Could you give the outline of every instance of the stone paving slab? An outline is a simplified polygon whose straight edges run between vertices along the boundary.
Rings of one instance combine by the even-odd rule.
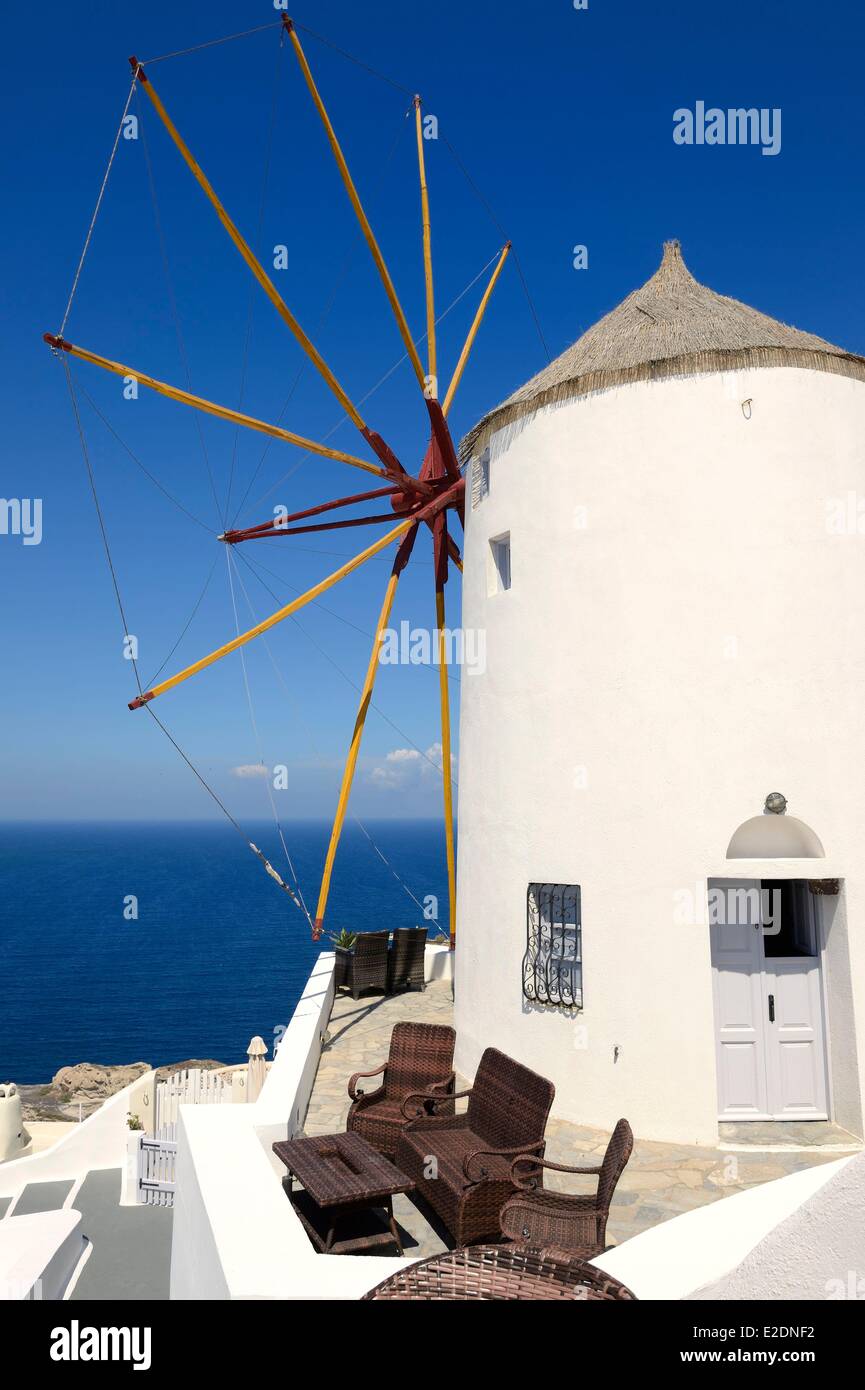
[[[795,1122],[761,1122],[723,1123],[719,1125],[721,1143],[738,1146],[759,1147],[792,1146],[849,1148],[854,1151],[862,1147],[862,1141],[838,1125],[827,1121]]]
[[[609,1244],[616,1244],[652,1226],[707,1203],[838,1156],[835,1144],[858,1142],[835,1125],[794,1125],[722,1126],[722,1142],[749,1143],[752,1151],[740,1152],[636,1140],[634,1152],[618,1186],[607,1230]],[[305,1123],[305,1134],[343,1132],[350,1104],[346,1084],[352,1072],[373,1070],[386,1059],[392,1025],[401,1020],[453,1023],[451,982],[430,983],[425,990],[391,997],[367,996],[355,1001],[341,993],[335,1001]],[[587,1161],[600,1163],[609,1136],[601,1131],[557,1118],[554,1113],[547,1127],[547,1154],[553,1161],[577,1165]],[[394,1198],[394,1212],[403,1232],[406,1254],[421,1256],[439,1253],[445,1246],[444,1232],[435,1230],[407,1197]],[[594,1191],[591,1177],[547,1173],[547,1186],[578,1192]],[[791,1145],[787,1151],[760,1152],[760,1144]],[[459,1090],[468,1084],[457,1078]]]

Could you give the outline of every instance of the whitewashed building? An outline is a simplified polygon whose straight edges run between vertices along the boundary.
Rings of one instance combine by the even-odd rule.
[[[487,669],[462,681],[456,986],[457,1070],[471,1076],[484,1046],[493,1043],[555,1081],[558,1115],[607,1130],[624,1114],[640,1137],[711,1144],[722,1120],[830,1119],[862,1136],[865,1041],[865,360],[708,290],[691,276],[674,241],[655,275],[476,427],[464,444],[473,480],[465,547],[463,626],[486,630]]]

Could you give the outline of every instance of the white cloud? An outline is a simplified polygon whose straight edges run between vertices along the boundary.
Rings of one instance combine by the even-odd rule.
[[[402,787],[415,780],[418,772],[418,765],[421,761],[421,754],[415,749],[396,749],[387,754],[385,764],[379,764],[371,770],[370,779],[373,784],[386,789]]]
[[[441,772],[443,765],[443,748],[441,742],[435,742],[426,751],[426,759],[429,760],[424,762],[423,769],[424,774],[432,774],[433,770],[435,769]],[[453,772],[456,760],[451,754],[451,767]],[[430,765],[433,764],[434,768]]]
[[[372,785],[387,790],[406,790],[439,780],[442,764],[442,744],[436,741],[423,752],[412,748],[397,748],[388,753],[384,761],[373,768],[368,776]],[[451,755],[452,772],[456,771],[456,759]]]
[[[235,766],[231,769],[232,775],[242,779],[260,777],[266,777],[269,775],[267,767],[260,763]]]

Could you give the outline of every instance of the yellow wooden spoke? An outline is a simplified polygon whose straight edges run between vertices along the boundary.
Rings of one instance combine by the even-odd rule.
[[[358,429],[365,430],[364,421],[335,376],[285,303],[273,283],[219,200],[212,186],[179,133],[149,78],[135,59],[130,59],[140,83],[185,162],[215,210],[220,221],[269,299]]]
[[[390,476],[384,469],[353,455],[310,440],[295,433],[218,404],[152,377],[129,366],[112,360],[51,334],[45,334],[44,339],[50,346],[67,352],[79,359],[125,378],[133,378],[138,383],[163,396],[214,416],[284,441],[326,458],[347,463],[368,472],[384,477]]]
[[[429,201],[425,165],[421,104],[420,96],[414,98],[419,174],[420,178],[425,286],[428,353],[428,373],[434,388],[434,394],[438,398],[436,342],[431,241],[431,226]]]
[[[443,412],[447,415],[460,381],[473,344],[487,307],[491,295],[511,248],[509,241],[504,247],[482,298],[459,359],[442,406]]]
[[[399,554],[388,582],[379,616],[352,736],[344,769],[335,816],[325,862],[313,930],[314,940],[320,937],[329,894],[335,857],[343,826],[365,723],[380,662],[381,638],[389,620],[400,574],[408,557],[411,540],[407,537]]]
[[[318,90],[292,20],[283,15],[283,22],[290,36],[300,67],[324,128],[342,179],[383,284],[407,352],[421,387],[425,388],[424,371],[404,313],[382,254],[363,207],[332,124]]]
[[[131,709],[140,707],[241,647],[257,636],[271,628],[319,596],[405,533],[415,523],[410,519],[402,522],[373,544],[307,591],[247,631],[175,675],[158,684],[129,704]]]

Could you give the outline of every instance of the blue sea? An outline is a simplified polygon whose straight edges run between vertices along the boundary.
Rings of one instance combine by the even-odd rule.
[[[114,1064],[144,1060],[155,1066],[194,1058],[243,1062],[250,1037],[259,1033],[271,1047],[275,1030],[288,1021],[320,947],[312,944],[307,921],[227,823],[0,825],[0,1081],[47,1082],[60,1066],[84,1061]],[[423,915],[394,875],[394,870],[420,901],[435,894],[442,928],[447,931],[447,894],[443,822],[366,822],[366,829],[388,862],[384,863],[356,823],[347,822],[339,849],[325,929],[371,930],[424,924]],[[283,833],[312,916],[329,834],[326,823],[289,823]],[[243,826],[287,881],[288,870],[274,825]],[[137,920],[123,916],[129,897],[137,898]]]

